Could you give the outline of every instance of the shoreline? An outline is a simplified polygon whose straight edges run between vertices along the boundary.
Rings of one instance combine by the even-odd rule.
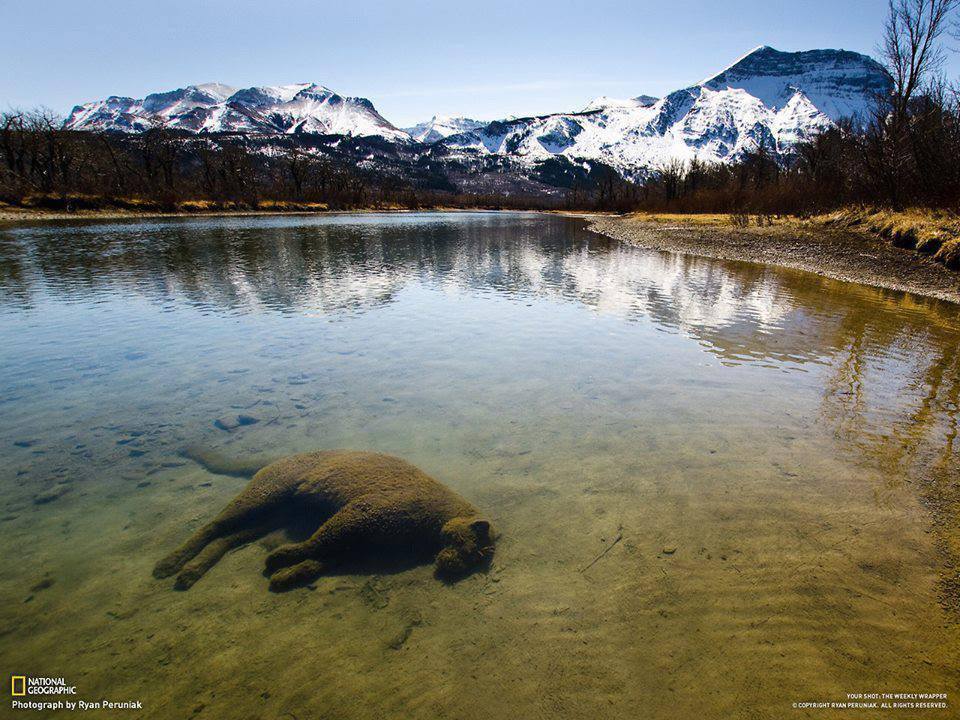
[[[960,305],[960,274],[916,251],[900,248],[869,232],[835,228],[799,221],[779,221],[772,225],[741,228],[722,224],[718,219],[692,216],[688,219],[672,217],[670,221],[642,215],[614,216],[593,215],[588,222],[588,230],[641,248],[713,258],[779,266],[812,273],[833,279],[913,294]]]

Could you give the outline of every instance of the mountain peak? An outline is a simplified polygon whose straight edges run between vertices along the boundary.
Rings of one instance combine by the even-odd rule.
[[[869,56],[841,49],[823,49],[793,52],[781,51],[764,44],[752,50],[717,74],[703,81],[699,84],[713,90],[741,89],[758,98],[766,105],[775,109],[783,108],[797,90],[801,89],[814,105],[834,121],[846,116],[865,116],[873,96],[888,91],[890,82],[889,77],[883,67]]]
[[[218,82],[209,82],[193,86],[198,90],[221,100],[225,100],[237,91],[237,88]]]

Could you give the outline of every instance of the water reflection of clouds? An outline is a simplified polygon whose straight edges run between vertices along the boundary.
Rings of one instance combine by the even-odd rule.
[[[778,286],[774,278],[766,278],[760,283],[745,283],[743,279],[711,262],[696,262],[687,257],[667,253],[639,252],[629,248],[615,248],[604,254],[593,254],[581,251],[565,255],[564,268],[577,290],[578,296],[599,311],[625,318],[647,316],[670,321],[680,328],[687,331],[699,328],[719,328],[749,317],[761,331],[776,327],[793,308],[792,298],[778,297]]]

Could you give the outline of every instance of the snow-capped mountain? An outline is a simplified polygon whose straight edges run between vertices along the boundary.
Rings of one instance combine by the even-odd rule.
[[[140,99],[114,96],[106,99],[76,106],[65,123],[67,129],[139,132],[158,126],[198,133],[230,132],[252,134],[289,134],[306,133],[378,136],[394,141],[409,141],[409,136],[384,119],[368,99],[342,96],[322,86],[310,83],[238,89],[216,83],[208,83],[150,95]]]
[[[646,96],[625,100],[597,98],[582,111],[494,122],[481,129],[453,135],[438,142],[452,153],[466,156],[491,155],[508,157],[529,166],[560,156],[572,161],[598,161],[613,167],[628,176],[639,177],[673,160],[688,161],[695,159],[712,163],[733,161],[763,144],[769,152],[785,157],[796,143],[811,137],[845,116],[865,116],[875,95],[889,88],[889,78],[881,66],[869,57],[844,50],[819,50],[791,53],[760,46],[729,67],[699,84],[673,92],[659,100]]]
[[[414,140],[421,143],[430,144],[455,134],[471,131],[481,128],[488,124],[487,122],[475,120],[469,118],[453,116],[441,116],[435,115],[429,120],[404,129]]]
[[[352,144],[333,137],[325,152],[338,153],[369,170],[385,170],[407,177],[428,171],[435,186],[483,192],[513,182],[515,188],[567,187],[605,165],[637,180],[673,161],[732,162],[761,146],[779,158],[788,158],[797,143],[810,138],[844,117],[866,117],[877,94],[888,91],[891,79],[877,62],[864,55],[842,50],[783,52],[764,46],[750,52],[719,73],[658,99],[644,94],[630,99],[596,98],[582,110],[531,117],[514,117],[487,123],[460,117],[438,116],[403,131],[390,123],[364,98],[343,97],[316,83],[238,89],[210,82],[140,98],[113,97],[75,107],[64,127],[72,130],[100,129],[134,133],[161,126],[197,133],[234,133],[250,135],[261,148],[283,134],[286,142],[316,143],[320,136],[353,136]]]
[[[864,118],[869,114],[873,97],[889,89],[889,78],[881,66],[869,57],[853,52],[841,50],[815,50],[799,52],[781,52],[766,45],[755,49],[715,76],[706,79],[700,84],[713,90],[740,89],[757,98],[768,107],[778,109],[790,102],[799,92],[813,106],[832,120],[856,116]]]

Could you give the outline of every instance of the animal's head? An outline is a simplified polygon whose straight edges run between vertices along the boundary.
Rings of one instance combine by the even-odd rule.
[[[441,530],[443,546],[436,558],[436,572],[441,578],[453,580],[464,576],[491,559],[494,550],[495,532],[488,520],[472,517],[459,517],[447,521]]]

